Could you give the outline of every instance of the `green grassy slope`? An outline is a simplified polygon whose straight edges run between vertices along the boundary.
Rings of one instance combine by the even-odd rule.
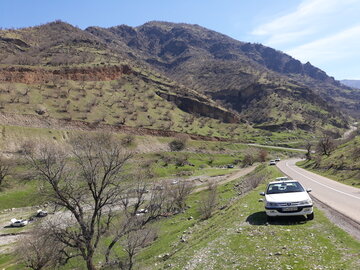
[[[360,187],[360,136],[356,136],[356,137],[349,141],[343,144],[338,146],[329,156],[324,155],[322,156],[314,156],[312,160],[308,161],[299,162],[298,166],[299,165],[304,168],[309,169],[317,173],[321,174],[334,180],[336,180],[345,184],[351,185],[356,187]]]
[[[184,213],[168,220],[160,221],[160,236],[158,240],[140,254],[137,259],[141,269],[240,269],[355,269],[359,267],[360,263],[356,255],[360,250],[360,243],[354,240],[347,234],[329,222],[320,211],[315,211],[315,220],[308,222],[300,218],[281,219],[269,225],[266,221],[266,216],[263,210],[263,204],[258,202],[258,192],[264,189],[264,184],[241,199],[237,197],[233,182],[219,188],[220,200],[223,205],[229,204],[225,209],[219,210],[211,219],[204,221],[200,220],[196,205],[202,194],[194,194],[189,201],[191,208]],[[268,173],[269,180],[280,174],[272,169]],[[188,220],[191,215],[194,219]],[[186,240],[182,243],[181,238]]]

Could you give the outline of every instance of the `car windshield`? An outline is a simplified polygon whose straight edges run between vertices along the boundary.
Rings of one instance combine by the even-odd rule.
[[[304,189],[299,182],[282,182],[284,183],[279,183],[269,184],[268,188],[266,193],[269,194],[286,193],[293,192],[303,192],[304,190]]]

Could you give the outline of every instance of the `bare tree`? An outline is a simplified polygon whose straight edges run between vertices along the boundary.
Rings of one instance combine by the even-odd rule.
[[[217,200],[218,196],[217,191],[217,184],[214,182],[208,182],[208,190],[206,194],[202,198],[199,205],[199,209],[203,219],[207,219],[211,217],[217,205]]]
[[[65,247],[64,245],[59,242],[55,241],[52,236],[46,228],[42,227],[34,230],[28,235],[23,238],[19,243],[16,249],[16,252],[25,266],[31,269],[36,270],[40,270],[42,269],[56,266],[61,261],[62,253]]]
[[[162,184],[158,189],[155,185],[150,193],[148,189],[148,184],[145,180],[149,175],[145,169],[133,176],[123,169],[125,163],[132,155],[124,152],[120,141],[115,141],[109,134],[101,134],[78,137],[71,141],[71,153],[62,152],[49,146],[43,147],[34,154],[36,151],[27,151],[27,155],[36,171],[39,179],[43,181],[42,193],[57,207],[65,208],[61,218],[51,220],[53,225],[49,226],[53,239],[66,247],[63,253],[65,260],[79,256],[83,258],[86,263],[87,269],[96,269],[94,257],[99,248],[99,243],[105,235],[109,238],[104,250],[105,260],[104,266],[109,267],[118,265],[118,261],[113,257],[117,255],[113,250],[115,246],[125,239],[131,240],[127,252],[131,259],[131,263],[126,266],[133,265],[133,257],[144,241],[140,239],[135,240],[134,232],[145,232],[150,222],[160,217],[164,217],[180,211],[186,206],[185,201],[191,190],[191,185],[186,182],[181,182],[176,185]]]
[[[180,211],[184,209],[186,205],[185,203],[188,196],[189,196],[193,189],[193,184],[187,181],[183,180],[179,182],[175,185],[174,185],[170,188],[169,189],[169,196],[171,197],[174,204],[174,210],[179,211]]]
[[[146,230],[148,224],[152,221],[160,217],[166,217],[185,208],[185,201],[187,196],[191,193],[192,187],[188,182],[182,182],[176,185],[170,185],[166,183],[162,183],[154,185],[151,192],[146,199],[145,197],[148,192],[147,189],[147,185],[140,180],[137,185],[129,190],[123,191],[120,199],[123,216],[120,217],[121,219],[120,225],[116,225],[113,229],[112,233],[113,237],[106,249],[105,256],[106,265],[111,266],[118,265],[119,263],[118,259],[112,260],[111,255],[113,249],[117,243],[132,233],[138,231]]]
[[[10,175],[10,165],[11,163],[7,160],[3,159],[5,158],[0,158],[0,187],[1,185],[2,184],[6,177]]]
[[[267,150],[263,149],[260,149],[258,153],[258,160],[261,162],[265,162],[268,155],[268,154]]]
[[[254,154],[249,152],[250,153],[247,153],[245,154],[243,159],[242,162],[243,167],[249,166],[250,165],[254,165],[252,164],[256,161],[255,160]]]
[[[134,264],[134,257],[140,249],[144,247],[154,240],[156,237],[156,232],[154,229],[150,228],[143,228],[145,229],[136,230],[129,233],[126,236],[122,243],[123,248],[127,255],[127,262],[124,263],[122,269],[126,269],[130,270],[133,268]]]
[[[124,152],[120,144],[116,143],[110,135],[101,134],[99,135],[78,137],[72,141],[72,159],[68,154],[48,146],[40,149],[38,157],[31,153],[28,156],[39,177],[45,184],[49,201],[60,207],[64,208],[71,213],[71,218],[74,222],[67,226],[65,221],[61,226],[54,226],[53,235],[55,239],[75,251],[71,256],[81,256],[86,262],[87,269],[91,270],[96,269],[94,263],[94,256],[100,240],[109,229],[110,224],[114,216],[112,209],[119,199],[121,192],[121,184],[124,179],[122,173],[123,166],[132,155]]]
[[[335,142],[330,136],[325,134],[320,139],[317,145],[317,150],[323,155],[327,155],[328,157],[335,148],[336,147]]]
[[[110,261],[105,265],[105,269],[127,269],[129,270],[133,268],[134,264],[134,260],[135,256],[141,248],[143,248],[148,245],[154,240],[155,240],[157,236],[157,232],[154,228],[150,227],[139,227],[132,230],[125,234],[121,239],[120,243],[122,249],[126,255],[125,259],[122,254],[117,254],[114,260]]]
[[[307,160],[311,160],[312,159],[311,155],[311,151],[312,145],[309,141],[306,146],[307,153],[305,155]]]

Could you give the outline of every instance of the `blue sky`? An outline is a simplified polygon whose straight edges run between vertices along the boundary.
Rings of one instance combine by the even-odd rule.
[[[197,24],[225,34],[242,41],[258,42],[287,53],[305,63],[309,61],[337,79],[360,79],[360,0],[354,0],[215,0],[97,0],[0,0],[0,27],[7,28],[16,28],[37,25],[60,19],[83,29],[89,26],[97,26],[108,27],[123,24],[137,26],[152,20],[156,20]]]

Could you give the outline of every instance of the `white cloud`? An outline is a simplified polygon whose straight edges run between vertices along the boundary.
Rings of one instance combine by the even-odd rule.
[[[276,18],[255,28],[251,33],[257,37],[255,40],[284,51],[300,61],[305,62],[310,61],[313,65],[317,66],[325,71],[329,74],[338,78],[359,78],[360,74],[360,26],[359,22],[360,6],[360,0],[302,0],[294,11],[282,16]]]
[[[329,28],[329,22],[333,21],[339,14],[351,9],[354,4],[358,4],[358,0],[303,0],[295,11],[283,16],[277,18],[272,21],[259,26],[251,32],[254,35],[261,36],[265,36],[267,39],[264,44],[273,45],[285,44],[289,42],[299,41],[308,36],[320,32],[325,28]]]
[[[335,34],[328,37],[323,38],[301,45],[289,50],[285,52],[304,62],[311,61],[317,64],[320,64],[337,60],[342,59],[350,59],[354,60],[357,59],[360,63],[360,25],[357,25]]]

